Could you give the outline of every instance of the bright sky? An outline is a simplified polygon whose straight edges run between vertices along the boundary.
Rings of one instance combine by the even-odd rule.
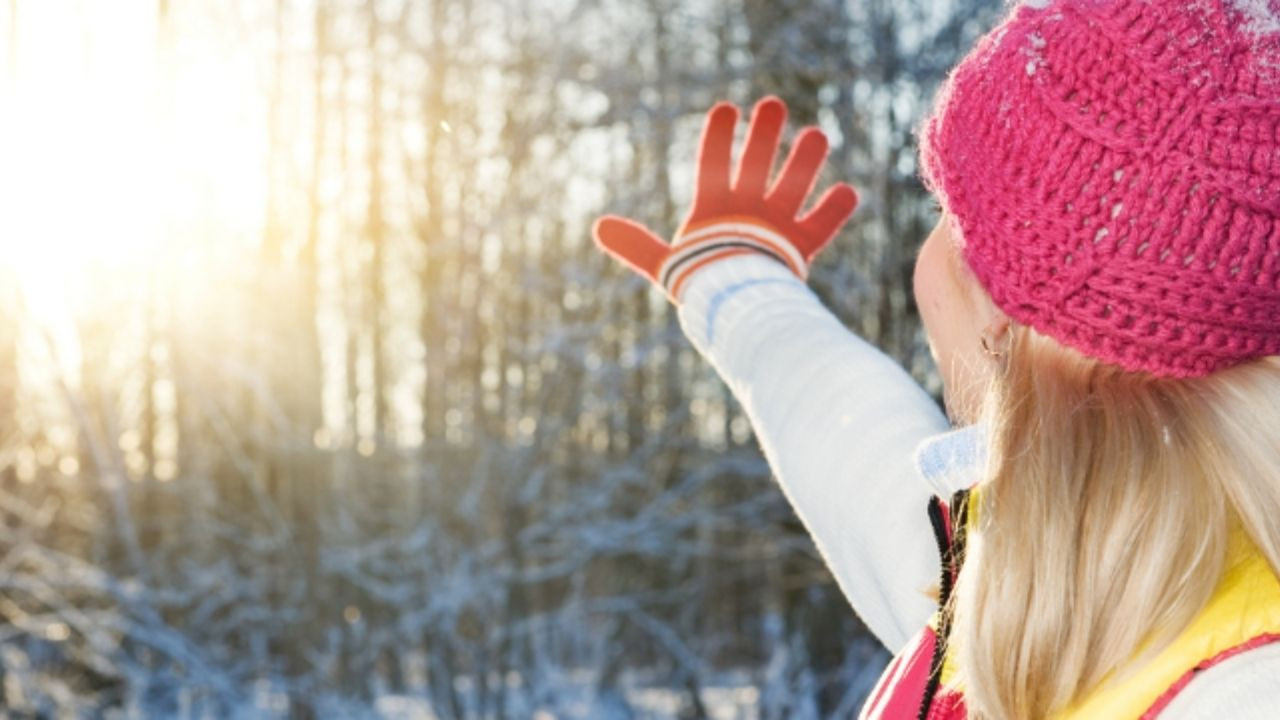
[[[93,264],[132,261],[157,249],[160,217],[146,209],[147,198],[157,198],[163,191],[158,179],[164,160],[157,140],[161,130],[155,110],[154,42],[146,42],[146,31],[155,27],[138,6],[65,2],[21,2],[15,31],[6,27],[10,48],[3,107],[0,111],[0,138],[6,160],[0,173],[0,190],[7,208],[1,219],[0,261],[19,273],[33,310],[47,314],[67,284]]]
[[[145,285],[148,276],[205,236],[228,237],[256,226],[265,197],[265,149],[259,86],[239,70],[245,66],[206,47],[184,55],[185,46],[166,57],[155,0],[92,2],[85,0],[4,0],[0,8],[0,214],[0,271],[17,273],[29,311],[58,336],[69,336],[68,322],[76,307],[96,300],[85,296],[90,277],[109,278],[111,283]]]

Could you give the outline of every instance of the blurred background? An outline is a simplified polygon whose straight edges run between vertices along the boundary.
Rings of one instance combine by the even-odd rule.
[[[600,212],[627,213],[669,233],[686,210],[702,113],[721,97],[746,106],[772,92],[790,103],[793,129],[816,122],[833,140],[825,181],[852,180],[863,193],[857,218],[819,259],[810,283],[849,327],[884,348],[936,393],[937,385],[910,296],[911,263],[936,214],[917,179],[912,131],[946,70],[1002,10],[997,0],[0,0],[0,704],[19,717],[805,718],[854,716],[889,656],[857,621],[776,487],[739,406],[683,337],[665,298],[593,247],[588,226]]]

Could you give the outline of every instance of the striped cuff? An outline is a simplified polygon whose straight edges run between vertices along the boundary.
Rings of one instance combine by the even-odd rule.
[[[807,276],[807,263],[792,243],[772,229],[755,222],[739,220],[728,220],[698,228],[679,237],[674,250],[658,269],[658,280],[671,299],[678,303],[681,292],[688,278],[699,269],[722,258],[746,254],[761,254],[782,264],[803,281]]]

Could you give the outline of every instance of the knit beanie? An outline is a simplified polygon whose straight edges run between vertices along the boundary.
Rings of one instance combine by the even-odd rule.
[[[1093,358],[1131,370],[1169,377],[1202,376],[1280,350],[1280,0],[1030,0],[1016,7],[948,76],[920,133],[922,178],[954,219],[967,262],[994,301],[1009,317]]]

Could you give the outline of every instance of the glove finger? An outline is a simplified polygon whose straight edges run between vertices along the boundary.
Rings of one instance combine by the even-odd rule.
[[[716,205],[724,200],[729,192],[731,156],[734,132],[739,116],[737,107],[727,102],[719,102],[707,113],[700,144],[694,200],[694,214],[701,214],[700,209],[709,215],[718,212]]]
[[[795,218],[801,206],[815,184],[819,171],[826,159],[828,151],[828,142],[825,135],[816,127],[809,127],[802,131],[795,140],[783,169],[765,201],[771,208],[789,218]]]
[[[800,232],[794,243],[807,262],[811,262],[814,256],[830,241],[853,214],[856,209],[859,199],[856,190],[846,183],[838,183],[825,192],[811,211],[798,221]]]
[[[783,127],[786,121],[787,109],[783,101],[774,96],[768,96],[757,103],[753,111],[737,173],[733,186],[734,193],[751,198],[760,198],[764,196],[768,180],[772,170]]]
[[[593,236],[595,241],[603,250],[634,270],[656,282],[657,270],[670,251],[669,246],[643,225],[629,219],[613,215],[606,215],[596,220],[593,226]]]

